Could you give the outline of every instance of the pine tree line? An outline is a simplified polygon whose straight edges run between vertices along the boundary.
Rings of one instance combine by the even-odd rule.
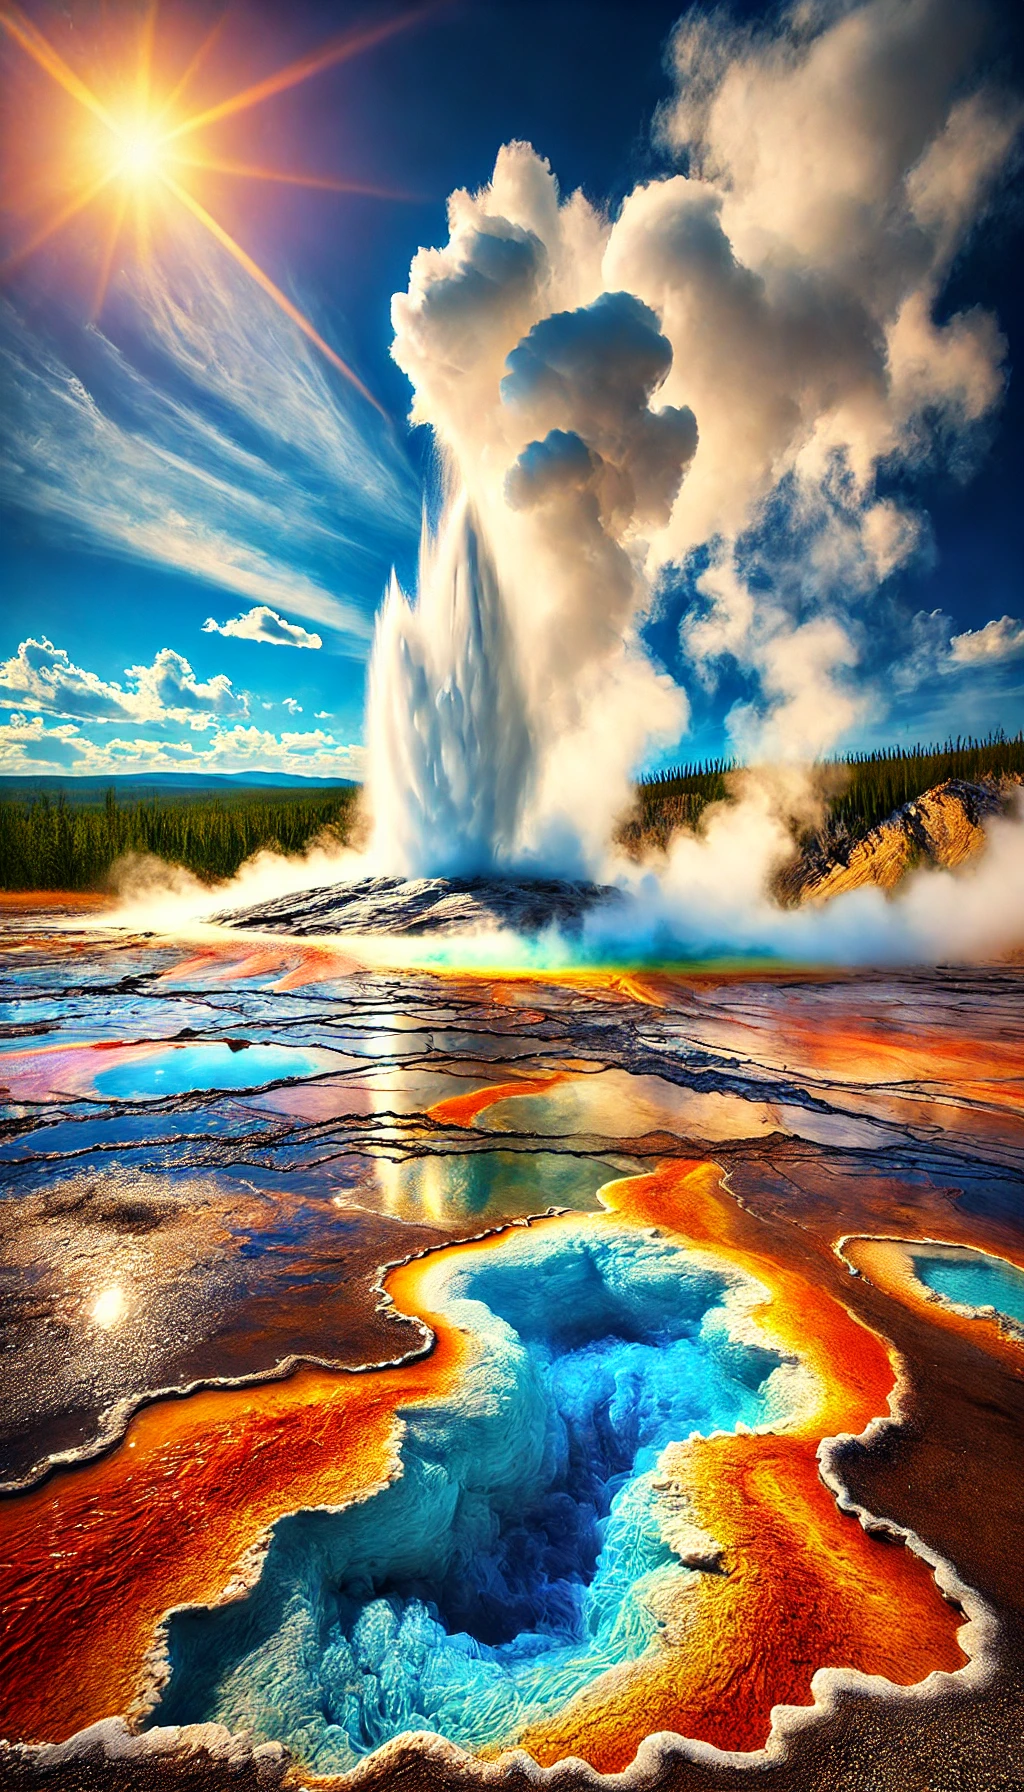
[[[0,802],[0,887],[9,890],[47,889],[84,890],[101,887],[114,861],[128,854],[153,854],[211,881],[232,876],[244,861],[263,847],[298,853],[325,830],[344,840],[358,791],[349,787],[292,794],[283,791],[247,792],[229,800],[205,798],[185,800],[179,797],[120,803],[111,787],[102,806],[71,804],[63,793],[54,801],[46,794],[25,800]]]
[[[115,860],[131,853],[156,855],[210,881],[233,876],[245,859],[264,847],[296,853],[326,830],[345,840],[359,790],[350,786],[315,791],[245,790],[219,797],[171,795],[120,803],[112,787],[102,804],[69,802],[63,793],[54,800],[47,794],[0,801],[0,889],[100,889]],[[822,778],[837,791],[828,801],[828,826],[857,839],[926,790],[951,778],[974,782],[986,777],[1024,776],[1024,733],[1008,738],[1001,731],[984,738],[960,737],[940,745],[888,748],[822,762]],[[711,757],[698,763],[678,765],[641,781],[637,793],[637,815],[624,829],[624,837],[663,836],[678,826],[693,826],[709,804],[725,799],[735,761]]]

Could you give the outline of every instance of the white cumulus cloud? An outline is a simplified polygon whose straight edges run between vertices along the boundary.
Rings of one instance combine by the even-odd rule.
[[[139,772],[176,771],[226,773],[256,771],[345,780],[362,778],[365,756],[362,746],[341,742],[324,730],[284,731],[280,736],[244,722],[218,728],[200,744],[194,738],[168,741],[127,735],[91,740],[75,722],[48,723],[44,717],[14,712],[7,723],[0,725],[0,770],[7,774],[64,773],[75,776],[104,776]]]
[[[981,628],[952,636],[950,643],[950,658],[956,667],[997,663],[1024,655],[1024,621],[1004,614],[1001,618],[991,620]]]
[[[323,648],[321,636],[283,618],[267,605],[258,605],[241,615],[219,625],[213,617],[207,619],[203,626],[204,632],[270,644],[313,650]]]
[[[124,673],[128,685],[105,680],[73,663],[65,649],[56,647],[46,638],[28,637],[8,660],[0,664],[0,704],[96,723],[122,722],[151,723],[170,721],[188,723],[193,729],[206,729],[216,721],[248,717],[247,695],[235,691],[228,676],[219,673],[206,681],[198,679],[187,659],[168,647],[158,651],[150,665],[128,667]]]

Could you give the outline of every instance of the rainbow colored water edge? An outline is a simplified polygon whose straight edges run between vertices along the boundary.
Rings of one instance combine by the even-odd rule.
[[[792,1714],[814,1721],[823,1748],[840,1703],[882,1687],[900,1735],[913,1717],[920,1758],[955,1739],[958,1710],[984,1711],[1020,1598],[1008,1546],[1020,1488],[1003,1453],[1024,1388],[1015,1305],[1024,1262],[1015,1195],[1024,1161],[1018,972],[827,974],[394,972],[296,941],[187,943],[52,930],[44,919],[10,944],[0,993],[24,1021],[5,1046],[4,1224],[13,1261],[30,1267],[37,1300],[19,1329],[8,1375],[35,1375],[6,1422],[1,1661],[7,1760],[27,1775],[90,1724],[122,1718],[142,1752],[199,1734],[246,1738],[327,1783],[387,1761],[409,1733],[433,1733],[472,1774],[513,1748],[545,1767],[574,1757],[603,1773],[627,1771],[650,1736],[675,1736],[709,1774],[800,1750]],[[965,1432],[976,1437],[986,1516],[935,1495],[933,1466]]]

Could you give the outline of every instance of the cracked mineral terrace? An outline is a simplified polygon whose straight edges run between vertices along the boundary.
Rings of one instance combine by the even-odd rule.
[[[206,933],[199,944],[91,929],[69,911],[20,915],[4,938],[0,1240],[4,1264],[0,1533],[0,1785],[74,1792],[318,1786],[358,1792],[532,1792],[639,1786],[648,1791],[1015,1792],[1024,1781],[1024,1600],[1018,1562],[1024,1351],[1011,1314],[1024,1257],[1023,971],[471,974],[368,968],[326,941]],[[954,1300],[920,1281],[940,1259]]]

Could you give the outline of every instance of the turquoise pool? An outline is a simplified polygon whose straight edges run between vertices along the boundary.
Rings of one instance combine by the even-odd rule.
[[[913,1258],[915,1273],[928,1288],[954,1302],[973,1307],[991,1306],[1014,1320],[1024,1323],[1024,1273],[1005,1261],[979,1254],[954,1258],[915,1254]]]

